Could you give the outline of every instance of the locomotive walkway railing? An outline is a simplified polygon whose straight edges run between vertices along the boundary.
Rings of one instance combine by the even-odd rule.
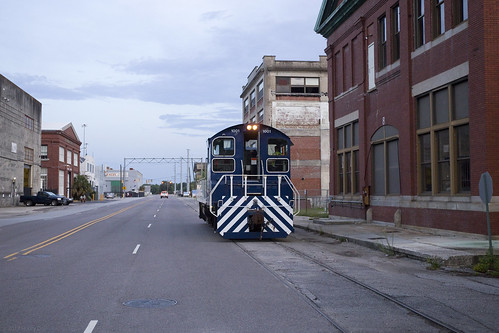
[[[211,213],[216,216],[216,212],[213,209],[213,203],[212,199],[213,195],[219,186],[228,186],[229,188],[230,198],[234,197],[234,192],[240,192],[235,190],[242,189],[245,197],[252,195],[260,195],[267,196],[269,192],[269,186],[277,186],[277,195],[280,199],[284,185],[290,188],[293,194],[293,198],[290,202],[290,204],[293,208],[293,215],[296,216],[300,211],[300,194],[287,175],[271,175],[267,174],[263,175],[223,175],[218,181],[209,194],[208,200]],[[255,192],[251,192],[251,188],[261,188],[262,191]],[[260,179],[262,183],[250,181],[255,178]],[[268,181],[273,178],[277,178],[277,183]],[[285,185],[282,184],[284,180]]]

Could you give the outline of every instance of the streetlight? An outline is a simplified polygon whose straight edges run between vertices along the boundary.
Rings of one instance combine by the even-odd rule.
[[[12,182],[12,194],[13,202],[13,206],[15,206],[15,189],[16,181],[16,177],[13,177]]]

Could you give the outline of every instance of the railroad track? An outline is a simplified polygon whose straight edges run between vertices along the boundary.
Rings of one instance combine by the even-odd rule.
[[[282,249],[293,256],[309,262],[320,267],[323,272],[326,272],[353,285],[357,288],[360,288],[372,295],[392,304],[401,309],[407,311],[411,318],[418,317],[422,319],[428,327],[433,327],[436,331],[443,332],[463,332],[449,324],[445,323],[431,315],[420,310],[363,282],[360,281],[353,277],[341,272],[324,262],[286,244],[288,242],[274,241],[259,243],[262,244],[271,244]],[[307,291],[297,288],[295,282],[284,274],[280,274],[267,263],[257,256],[257,251],[250,248],[253,243],[235,242],[234,243],[240,247],[243,251],[276,277],[284,283],[301,294],[302,297],[322,316],[333,326],[340,332],[349,332],[353,330],[336,318],[328,311],[324,309],[324,305],[315,300],[313,296],[307,295]]]

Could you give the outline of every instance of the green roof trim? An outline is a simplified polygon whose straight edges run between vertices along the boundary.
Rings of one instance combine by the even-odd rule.
[[[347,19],[367,0],[344,0],[337,8],[336,6],[339,0],[324,0],[322,4],[316,24],[314,30],[317,33],[327,38]]]

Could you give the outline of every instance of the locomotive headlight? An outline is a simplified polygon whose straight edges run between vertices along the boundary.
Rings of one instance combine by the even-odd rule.
[[[258,129],[258,125],[254,124],[253,126],[252,124],[252,130],[257,130]]]
[[[247,130],[252,131],[250,130],[256,131],[258,129],[258,125],[256,124],[248,124],[247,126]]]
[[[249,124],[247,126],[247,130],[251,130],[252,126],[253,125]]]

